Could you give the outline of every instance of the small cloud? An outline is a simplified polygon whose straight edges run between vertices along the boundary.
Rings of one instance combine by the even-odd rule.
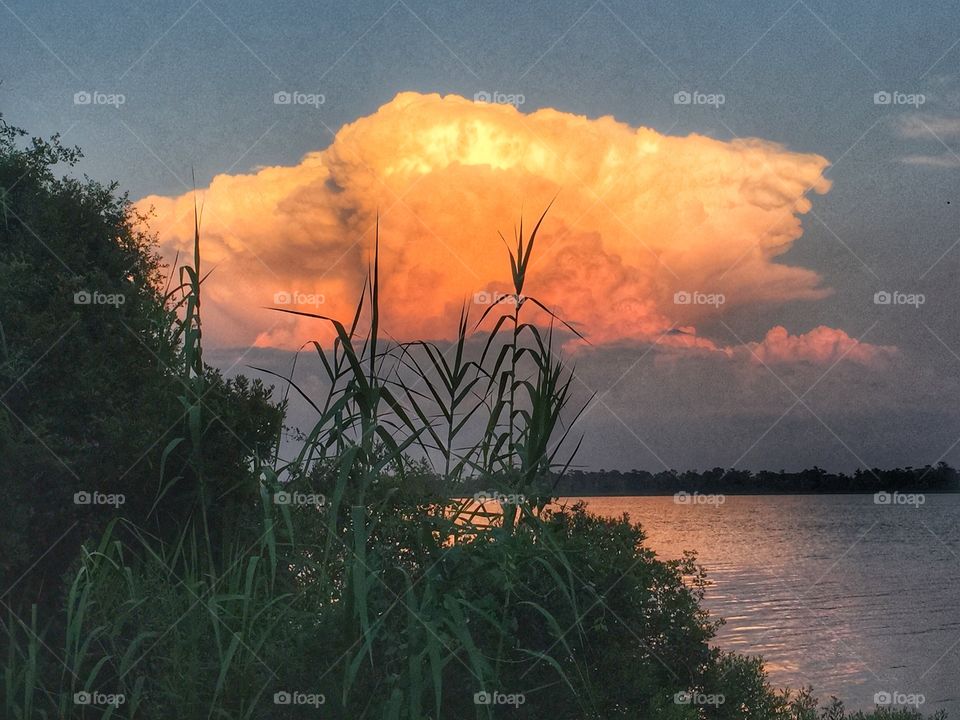
[[[944,153],[939,155],[924,155],[920,154],[910,155],[901,158],[901,162],[905,164],[930,167],[943,168],[953,168],[960,167],[960,157],[949,153]]]
[[[893,346],[881,346],[863,342],[851,337],[842,330],[821,325],[806,333],[791,336],[784,326],[777,326],[769,330],[762,342],[751,342],[733,350],[734,355],[748,353],[755,362],[767,364],[807,363],[821,365],[830,365],[844,360],[866,366],[873,366],[896,354],[897,348]]]
[[[906,117],[899,125],[899,133],[905,138],[924,138],[929,139],[955,137],[960,136],[960,117],[948,117],[917,114]]]

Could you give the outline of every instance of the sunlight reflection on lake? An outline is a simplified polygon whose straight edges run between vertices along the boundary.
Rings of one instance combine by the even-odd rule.
[[[952,718],[960,718],[960,610],[957,605],[960,586],[960,495],[927,495],[923,507],[875,505],[872,495],[838,495],[830,496],[728,496],[722,505],[675,504],[672,497],[586,497],[591,511],[612,517],[626,512],[646,530],[648,545],[664,558],[679,558],[686,549],[695,550],[709,577],[705,606],[728,622],[719,630],[718,644],[725,649],[764,656],[774,686],[812,686],[822,701],[835,694],[854,708],[872,708],[876,692],[923,693],[925,713],[945,708]]]

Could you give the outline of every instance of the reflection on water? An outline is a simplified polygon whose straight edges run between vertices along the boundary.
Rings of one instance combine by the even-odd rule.
[[[665,558],[679,558],[685,549],[695,550],[711,581],[704,601],[711,612],[726,619],[717,640],[724,649],[763,655],[774,685],[796,687],[811,685],[822,700],[834,694],[855,708],[872,708],[876,692],[922,693],[925,697],[924,713],[946,708],[952,718],[960,718],[960,553],[960,495],[928,495],[922,507],[875,505],[871,495],[844,496],[728,496],[722,505],[675,504],[672,497],[586,498],[592,512],[615,517],[625,512],[644,526],[650,547]]]

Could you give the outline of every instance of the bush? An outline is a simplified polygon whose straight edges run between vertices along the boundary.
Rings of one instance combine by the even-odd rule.
[[[196,483],[193,475],[161,507],[155,507],[165,449],[183,432],[184,361],[177,319],[178,293],[164,294],[161,264],[153,243],[117,186],[54,176],[55,166],[75,164],[80,151],[37,138],[21,148],[24,133],[0,120],[0,384],[0,496],[0,584],[6,589],[15,582],[24,611],[31,601],[56,604],[62,576],[85,538],[98,538],[111,518],[120,515],[155,533],[176,532]],[[226,496],[242,479],[257,494],[248,466],[254,458],[267,458],[279,431],[283,411],[270,400],[270,389],[244,378],[224,380],[217,371],[205,366],[204,404],[208,411],[204,440],[217,496]],[[126,502],[117,510],[74,505],[77,492],[124,494]],[[167,457],[167,479],[190,474],[183,445]],[[94,295],[112,302],[102,305],[92,301]]]

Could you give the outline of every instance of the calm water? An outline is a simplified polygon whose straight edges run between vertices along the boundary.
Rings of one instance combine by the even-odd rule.
[[[648,544],[664,558],[678,558],[684,549],[694,549],[708,572],[707,608],[728,621],[717,635],[722,648],[764,656],[774,685],[797,687],[810,684],[822,700],[836,694],[852,708],[873,708],[875,692],[924,694],[924,713],[946,708],[952,720],[960,718],[960,495],[927,495],[922,507],[874,505],[872,495],[837,496],[727,496],[723,505],[682,505],[667,497],[587,498],[590,510],[607,516],[627,512],[646,529]]]

